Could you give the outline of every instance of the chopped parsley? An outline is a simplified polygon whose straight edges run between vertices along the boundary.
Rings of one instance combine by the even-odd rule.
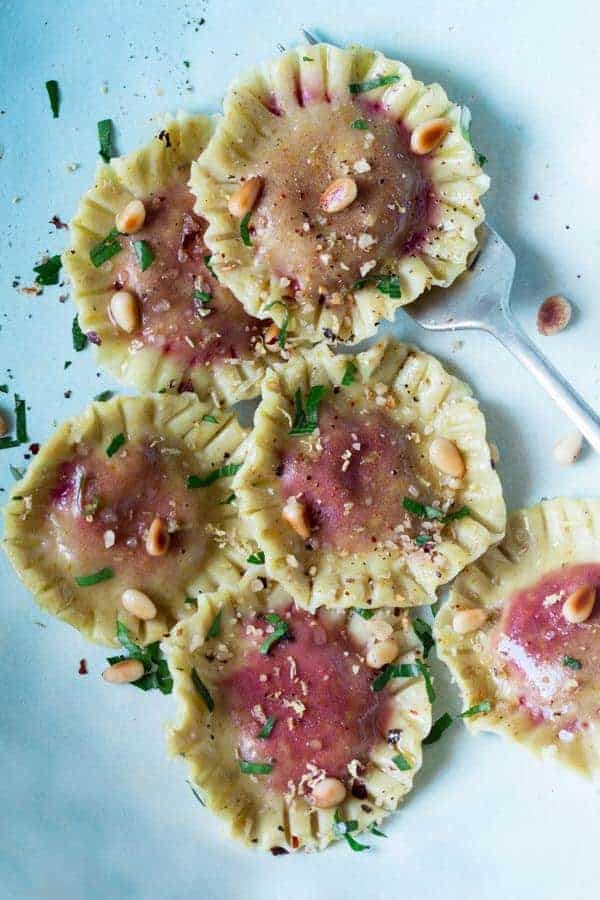
[[[421,659],[417,659],[414,664],[418,672],[423,676],[429,701],[433,703],[436,698],[435,690],[434,690],[430,672],[428,667]]]
[[[113,437],[106,449],[106,453],[108,457],[112,457],[126,442],[126,438],[124,433],[119,433]]]
[[[242,463],[230,463],[214,470],[204,477],[193,475],[188,475],[186,484],[189,489],[203,488],[211,485],[216,481],[225,477],[230,477],[236,474],[241,467]]]
[[[9,469],[12,476],[15,481],[19,481],[23,477],[25,473],[25,469],[19,468],[13,465],[9,465]]]
[[[142,272],[146,271],[152,264],[155,258],[155,255],[147,241],[143,240],[133,241],[133,246]]]
[[[144,674],[132,684],[145,692],[156,688],[166,695],[172,692],[173,680],[169,670],[168,664],[160,648],[160,642],[157,641],[144,647],[137,646],[127,628],[122,622],[117,621],[117,638],[129,656],[112,657],[107,660],[111,665],[128,659],[136,659],[142,662],[144,666]]]
[[[218,280],[216,275],[212,267],[210,262],[212,258],[212,254],[208,254],[203,257],[204,263],[211,276]]]
[[[349,83],[349,90],[351,94],[357,94],[367,92],[397,82],[401,80],[401,75],[394,75],[380,76],[363,82],[353,83]]]
[[[88,339],[86,335],[81,329],[78,320],[78,316],[75,314],[72,325],[72,337],[73,349],[77,352],[84,350],[88,342]]]
[[[378,692],[387,686],[390,680],[400,677],[408,678],[422,675],[425,681],[427,693],[431,703],[435,698],[435,693],[428,668],[422,661],[417,659],[414,663],[390,664],[384,667],[372,683],[371,687],[374,692]]]
[[[241,759],[239,761],[240,769],[242,773],[252,775],[265,775],[270,774],[274,767],[272,763],[252,762]]]
[[[28,442],[27,426],[26,419],[26,409],[25,400],[15,394],[15,404],[16,430],[16,439],[20,444]]]
[[[199,301],[201,305],[197,308],[203,309],[211,303],[212,298],[212,294],[208,292],[199,290],[194,290],[193,295],[194,300]]]
[[[220,633],[221,626],[222,610],[219,610],[206,634],[206,639],[211,639],[218,636]]]
[[[1,384],[0,387],[0,392],[5,394],[9,392],[8,384]]]
[[[243,244],[248,247],[252,246],[252,243],[249,231],[249,224],[251,216],[251,211],[249,211],[242,219],[239,226],[240,234]]]
[[[429,520],[437,520],[442,524],[446,524],[451,521],[469,516],[471,512],[467,506],[461,507],[457,510],[445,514],[438,508],[418,502],[409,497],[404,496],[402,505],[405,510],[422,519]]]
[[[214,415],[208,414],[204,414],[202,417],[202,421],[213,424],[218,424],[218,420],[217,419]]]
[[[422,619],[417,617],[412,621],[413,629],[423,646],[423,654],[425,658],[427,658],[431,649],[433,648],[435,644],[432,633],[432,628],[427,622]]]
[[[355,852],[359,852],[371,849],[366,845],[361,844],[352,837],[352,832],[359,830],[357,820],[351,820],[343,821],[339,808],[335,810],[334,818],[333,831],[336,836],[340,837],[344,837],[351,849]]]
[[[59,101],[60,103],[58,82],[55,80],[48,80],[45,84],[49,99],[53,118],[59,118]]]
[[[192,667],[191,674],[192,682],[197,692],[202,699],[209,712],[213,711],[215,706],[214,701],[209,691],[202,681],[196,669]]]
[[[459,718],[466,718],[474,716],[481,714],[486,714],[491,711],[492,705],[489,700],[486,700],[476,704],[459,714]]]
[[[404,754],[399,751],[392,759],[393,762],[398,769],[402,771],[408,771],[413,768],[411,764]]]
[[[288,306],[283,301],[277,300],[265,306],[265,310],[268,310],[277,305],[282,306],[285,310],[285,315],[280,327],[278,339],[278,343],[281,348],[284,348],[286,342],[290,319],[290,311]]]
[[[86,587],[95,585],[102,582],[114,578],[114,571],[110,568],[106,567],[96,572],[88,575],[78,576],[75,579],[76,584],[80,587]]]
[[[248,556],[246,562],[252,564],[260,565],[264,564],[265,560],[265,555],[263,551],[259,551],[256,553],[254,553]]]
[[[188,783],[193,794],[196,799],[201,805],[201,806],[205,807],[206,805],[204,801],[200,795],[194,787],[191,782],[188,782]]]
[[[371,619],[374,615],[376,611],[366,608],[357,608],[355,607],[353,611],[364,619],[367,620]]]
[[[266,720],[259,732],[257,736],[260,739],[267,739],[271,734],[277,721],[276,716],[269,716]]]
[[[44,262],[34,267],[33,270],[36,274],[35,283],[46,286],[59,284],[59,275],[62,265],[61,256],[57,254],[50,257]]]
[[[369,126],[366,120],[360,118],[353,121],[350,126],[352,129],[361,130],[367,130]]]
[[[387,835],[377,828],[375,824],[371,823],[368,827],[368,831],[375,836],[383,838],[387,838]]]
[[[313,60],[315,59],[307,56],[303,56],[302,59],[304,61],[311,62],[315,61]]]
[[[109,400],[114,396],[114,392],[110,390],[105,390],[95,396],[94,400],[98,402],[105,402]]]
[[[186,59],[187,60],[183,60],[183,64],[185,67],[189,69],[191,64],[190,60]]]
[[[321,385],[316,385],[311,387],[308,395],[306,399],[306,404],[305,408],[303,407],[301,390],[298,388],[295,394],[295,414],[292,427],[289,433],[291,435],[308,434],[313,432],[318,424],[318,408],[319,404],[326,393],[326,388]]]
[[[568,655],[564,655],[562,659],[563,666],[568,667],[574,670],[579,670],[583,667],[581,661]]]
[[[350,362],[346,365],[345,369],[341,384],[346,387],[354,383],[355,377],[358,370],[356,365],[352,362]]]
[[[105,163],[109,163],[112,157],[116,155],[113,145],[113,124],[111,119],[107,119],[97,122],[97,128],[100,147],[99,154]]]
[[[429,745],[437,742],[448,728],[452,725],[453,721],[452,717],[448,713],[444,713],[441,717],[436,720],[426,738],[421,742],[425,745]]]
[[[19,441],[8,436],[0,438],[0,450],[13,448],[19,446]]]
[[[401,296],[400,282],[398,276],[393,275],[389,276],[383,276],[377,279],[376,284],[377,289],[382,293],[389,296],[394,299],[399,299]]]
[[[72,364],[72,361],[68,360],[66,360],[64,364],[64,370],[68,369]]]
[[[417,546],[422,547],[432,542],[432,536],[424,534],[420,534],[415,537],[415,542]]]
[[[289,634],[289,624],[274,613],[268,613],[265,617],[269,624],[274,625],[274,631],[265,638],[260,648],[261,655],[267,655],[274,644]]]
[[[119,233],[116,227],[113,227],[101,241],[90,249],[89,256],[93,265],[97,268],[120,252],[122,248],[119,238]]]

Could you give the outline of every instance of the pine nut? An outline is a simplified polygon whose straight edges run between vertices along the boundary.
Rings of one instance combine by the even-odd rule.
[[[319,204],[322,210],[327,213],[337,213],[347,208],[353,203],[357,196],[358,190],[356,182],[353,178],[347,176],[333,180],[320,196]]]
[[[431,444],[429,450],[429,459],[432,464],[443,473],[455,478],[461,478],[464,476],[466,469],[462,455],[454,443],[445,437],[436,437]]]
[[[6,421],[4,417],[0,416],[0,436],[4,436],[7,432],[8,428]]]
[[[437,147],[450,131],[452,126],[448,119],[444,118],[436,118],[420,124],[414,130],[411,135],[410,144],[410,148],[412,152],[418,155],[425,155],[431,152]]]
[[[558,294],[548,297],[540,306],[537,313],[537,326],[539,333],[545,336],[550,336],[558,333],[565,329],[571,319],[572,311],[572,307],[569,301],[563,296]]]
[[[265,331],[264,334],[264,344],[271,344],[275,342],[278,338],[280,333],[280,329],[275,323],[271,323]]]
[[[570,594],[564,602],[562,609],[562,614],[566,621],[572,624],[576,624],[584,622],[590,617],[595,603],[596,595],[596,588],[587,585],[583,585]]]
[[[252,176],[242,183],[238,187],[230,197],[228,203],[228,208],[231,215],[238,219],[242,219],[246,215],[253,209],[263,186],[263,179],[259,176]]]
[[[132,659],[127,659],[113,664],[102,673],[103,679],[107,682],[115,684],[122,684],[135,682],[143,676],[145,670],[143,664],[140,660]]]
[[[123,234],[133,234],[140,230],[144,225],[146,214],[144,203],[140,200],[134,199],[127,204],[115,217],[115,224],[118,231]]]
[[[151,524],[146,539],[146,552],[151,556],[156,557],[164,555],[168,551],[170,542],[170,537],[165,520],[159,517],[155,517]]]
[[[461,634],[467,634],[480,629],[486,622],[488,615],[485,609],[472,608],[457,611],[454,615],[453,620],[453,628],[456,633]]]
[[[583,437],[579,431],[575,430],[568,433],[556,443],[553,449],[553,458],[558,464],[563,466],[573,464],[579,456],[582,447]]]
[[[122,596],[122,603],[124,608],[139,619],[144,620],[150,620],[155,618],[157,614],[157,609],[154,603],[146,594],[139,590],[135,589],[126,589]]]
[[[306,540],[311,536],[311,530],[308,520],[305,506],[292,496],[288,499],[283,508],[282,513],[283,518],[296,532],[301,537]]]
[[[138,328],[139,322],[139,304],[137,298],[128,291],[122,290],[115,293],[111,299],[108,310],[111,321],[121,330],[129,334],[133,332]]]
[[[339,779],[331,777],[327,777],[315,785],[312,791],[312,802],[315,807],[322,809],[326,809],[339,806],[344,800],[346,796],[346,787]]]
[[[367,665],[372,668],[378,669],[392,662],[397,658],[399,650],[397,642],[395,638],[388,638],[388,639],[375,643],[369,645],[365,657]]]

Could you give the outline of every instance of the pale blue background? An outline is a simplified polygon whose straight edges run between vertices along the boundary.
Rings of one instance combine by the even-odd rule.
[[[179,109],[216,110],[228,80],[240,70],[296,41],[301,24],[339,42],[362,41],[406,60],[421,79],[442,81],[453,98],[472,106],[476,143],[488,157],[493,186],[486,203],[489,218],[511,243],[519,258],[514,302],[523,325],[533,334],[536,305],[548,294],[563,290],[577,307],[573,325],[559,337],[537,340],[596,408],[599,400],[599,227],[598,13],[584,0],[529,2],[413,0],[408,3],[307,0],[168,2],[164,1],[0,2],[0,138],[1,280],[0,383],[9,379],[30,405],[30,438],[43,441],[55,421],[78,410],[109,381],[97,375],[92,352],[73,354],[70,338],[72,305],[59,303],[60,288],[49,288],[39,297],[22,296],[10,286],[15,275],[32,284],[31,268],[45,251],[60,252],[65,238],[47,223],[54,213],[68,220],[80,193],[90,184],[97,156],[96,121],[111,116],[118,127],[118,147],[125,153],[153,134],[152,113]],[[165,759],[162,730],[173,709],[168,698],[108,688],[99,678],[105,654],[39,611],[0,557],[3,607],[0,630],[0,828],[0,898],[85,900],[306,899],[426,897],[453,900],[574,900],[599,893],[598,794],[566,773],[556,774],[494,736],[470,738],[459,726],[429,751],[414,793],[371,854],[353,855],[343,844],[323,855],[276,859],[247,852],[223,838],[217,823],[193,801],[181,765]],[[572,469],[561,470],[551,461],[550,446],[569,426],[527,376],[487,336],[466,335],[459,351],[452,336],[423,336],[401,315],[397,334],[420,341],[473,383],[487,414],[491,436],[502,448],[501,472],[510,506],[522,505],[559,492],[595,493],[600,473],[599,461],[588,452]],[[43,82],[57,77],[62,91],[61,119],[52,120]],[[8,463],[22,464],[22,450],[2,451],[0,484],[9,485]],[[87,657],[90,675],[77,676],[79,658]],[[453,691],[439,707],[458,702]]]

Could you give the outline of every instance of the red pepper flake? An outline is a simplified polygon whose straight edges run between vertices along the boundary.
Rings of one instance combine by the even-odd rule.
[[[33,443],[29,445],[29,450],[32,454],[33,455],[37,455],[37,452],[38,454],[40,448],[40,444],[38,443]]]
[[[296,836],[292,835],[291,837],[292,847],[296,850],[299,846],[299,838]]]
[[[81,659],[80,662],[78,672],[79,675],[87,675],[88,673],[87,663],[86,659]]]

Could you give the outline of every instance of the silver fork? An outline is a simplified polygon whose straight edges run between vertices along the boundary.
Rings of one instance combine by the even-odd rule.
[[[460,277],[450,289],[435,288],[418,300],[403,308],[422,328],[435,331],[481,330],[489,333],[499,340],[531,373],[565,414],[569,417],[594,449],[600,453],[600,419],[595,412],[577,393],[528,338],[513,316],[510,304],[510,296],[516,265],[515,257],[511,249],[494,229],[485,223],[478,230],[479,245],[477,255],[469,270]],[[309,44],[319,43],[314,35],[303,29],[303,35]]]

